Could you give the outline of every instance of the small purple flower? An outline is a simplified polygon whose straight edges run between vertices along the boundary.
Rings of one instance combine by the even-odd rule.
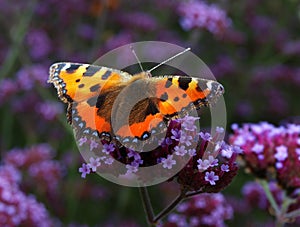
[[[186,145],[186,146],[190,146],[192,143],[190,142],[194,139],[193,138],[192,136],[182,132],[181,135],[179,142]]]
[[[221,166],[221,170],[224,172],[229,172],[230,170],[229,169],[229,165],[225,164],[222,164]]]
[[[231,158],[231,157],[234,152],[233,148],[231,146],[227,146],[221,150],[221,154],[222,156],[227,158]]]
[[[85,143],[87,142],[87,137],[81,137],[78,141],[78,145],[81,146]]]
[[[115,147],[113,143],[108,143],[110,144],[104,144],[103,147],[102,152],[108,155],[115,150]]]
[[[92,151],[94,149],[98,148],[99,144],[100,143],[96,142],[93,138],[90,142],[90,151]]]
[[[298,156],[298,160],[300,160],[300,148],[296,148],[295,151]]]
[[[210,162],[208,160],[204,159],[205,160],[200,159],[197,161],[198,165],[197,166],[200,171],[204,171],[208,169],[210,166]]]
[[[188,152],[189,156],[191,156],[191,157],[196,155],[196,149],[192,148],[194,149],[189,149]]]
[[[186,147],[182,145],[179,147],[180,146],[176,146],[174,147],[175,153],[176,155],[180,156],[184,156],[187,152],[186,148],[184,148]]]
[[[215,172],[211,171],[212,172],[206,172],[205,175],[205,180],[209,182],[211,185],[215,185],[216,183],[214,182],[219,180],[219,176],[215,175]]]
[[[185,117],[181,119],[182,124],[182,128],[187,131],[194,132],[196,132],[194,131],[198,128],[195,125],[195,121],[201,118],[197,117],[195,117],[187,115],[186,117],[185,115]]]
[[[114,161],[114,159],[110,157],[110,158],[105,159],[104,163],[108,165],[111,165]]]
[[[90,169],[94,172],[96,172],[97,168],[97,167],[101,165],[100,160],[100,158],[99,157],[95,159],[94,157],[90,157],[89,162],[88,164]]]
[[[167,138],[163,138],[159,143],[162,147],[166,147],[173,144],[173,140],[169,137],[165,137]]]
[[[217,126],[216,128],[216,132],[220,134],[224,133],[224,128],[222,127]]]
[[[173,160],[173,155],[168,155],[167,158],[162,158],[161,161],[162,165],[163,163],[163,168],[171,169],[173,165],[177,164],[176,163],[176,160]]]
[[[172,129],[171,132],[172,134],[171,139],[176,140],[174,141],[179,141],[181,136],[181,131],[180,130],[176,128],[177,129]]]
[[[139,153],[135,151],[130,149],[128,154],[127,155],[129,158],[133,157],[135,161],[137,161],[141,160],[141,157]]]
[[[144,160],[140,159],[136,159],[138,160],[134,160],[132,163],[132,165],[134,165],[138,166],[143,164],[144,162]]]
[[[127,164],[126,166],[127,172],[128,173],[136,173],[138,170],[138,166],[134,165]]]
[[[288,154],[288,151],[286,146],[282,145],[277,147],[276,146],[276,151],[277,151],[275,155],[275,158],[279,161],[283,161],[287,158]]]
[[[207,141],[211,141],[212,137],[211,137],[210,133],[205,132],[207,133],[200,132],[199,135],[203,140]]]
[[[209,162],[211,167],[216,166],[218,166],[218,159],[215,158],[211,155],[209,155],[208,160]]]
[[[275,165],[276,169],[281,169],[283,166],[284,165],[280,162],[276,162]]]
[[[87,164],[83,163],[82,165],[83,166],[79,168],[79,172],[81,173],[81,177],[84,178],[86,178],[86,175],[89,174],[90,174],[91,170],[90,171],[90,166]]]
[[[262,144],[257,144],[259,143],[255,144],[252,148],[252,151],[256,153],[257,154],[262,153],[264,149],[264,145]]]

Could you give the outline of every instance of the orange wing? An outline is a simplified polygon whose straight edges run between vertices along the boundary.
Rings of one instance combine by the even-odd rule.
[[[216,81],[180,76],[169,76],[148,78],[142,75],[134,75],[139,79],[131,82],[128,86],[124,87],[118,97],[114,100],[116,108],[113,108],[111,121],[114,126],[115,134],[125,141],[129,141],[136,137],[140,140],[146,140],[153,134],[160,133],[164,126],[170,119],[175,118],[182,117],[193,109],[197,109],[202,106],[206,106],[215,102],[219,96],[223,94],[223,87]]]
[[[147,140],[153,135],[161,133],[166,130],[166,124],[170,119],[179,117],[185,115],[189,110],[212,104],[223,92],[223,87],[218,82],[209,80],[179,76],[149,77],[145,72],[132,76],[130,74],[117,70],[85,64],[63,63],[57,63],[51,66],[50,71],[49,82],[54,84],[57,90],[59,98],[64,102],[68,104],[68,119],[76,130],[85,133],[97,133],[102,139],[102,136],[113,138],[115,137],[122,142],[143,141]]]
[[[110,120],[110,116],[107,110],[104,111],[105,115],[97,115],[98,108],[96,106],[99,101],[99,95],[112,88],[118,87],[118,85],[124,83],[133,77],[129,74],[121,71],[93,65],[76,63],[55,63],[50,68],[49,83],[53,83],[57,91],[59,97],[63,102],[68,103],[68,110],[67,114],[68,120],[76,130],[80,130],[84,132],[98,132],[107,134],[111,132]],[[100,107],[104,109],[104,106]]]

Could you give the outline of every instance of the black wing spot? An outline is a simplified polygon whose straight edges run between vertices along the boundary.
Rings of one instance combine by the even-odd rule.
[[[85,85],[84,84],[80,84],[79,83],[78,88],[83,88]]]
[[[102,68],[98,66],[93,66],[91,65],[86,68],[86,72],[83,73],[83,76],[91,77],[92,76],[96,73]]]
[[[186,77],[180,77],[178,80],[179,87],[184,90],[187,90],[189,88],[189,84],[192,80],[192,78]]]
[[[103,80],[107,80],[111,74],[111,73],[112,72],[107,70],[102,76],[101,79]]]
[[[198,82],[196,90],[199,92],[201,92],[206,89],[207,89],[207,85],[202,83]]]
[[[95,84],[97,85],[94,85],[90,87],[90,91],[93,92],[98,91],[96,90],[100,89],[100,85],[99,84]]]
[[[179,101],[179,97],[178,96],[173,99],[175,102]]]
[[[80,66],[80,64],[72,64],[68,69],[67,67],[66,72],[71,74],[72,73],[76,71]]]
[[[160,98],[160,100],[164,101],[168,100],[168,94],[166,92],[162,94]]]
[[[80,82],[80,79],[76,79],[75,82],[78,82],[76,83]]]
[[[186,98],[187,96],[187,94],[185,92],[182,96],[182,98]]]
[[[173,78],[168,78],[166,82],[165,87],[168,88],[173,84],[172,82]]]
[[[96,96],[92,97],[87,100],[87,102],[90,107],[94,107],[96,105],[97,107],[97,103],[98,99],[97,101],[98,97]]]

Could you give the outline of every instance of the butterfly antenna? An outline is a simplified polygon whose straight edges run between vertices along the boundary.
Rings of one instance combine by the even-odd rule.
[[[186,48],[185,50],[173,56],[168,59],[167,59],[159,64],[155,66],[149,70],[147,72],[149,73],[162,65],[168,62],[181,55],[185,53],[186,52],[191,50],[191,48]]]
[[[144,72],[144,70],[140,61],[137,55],[136,54],[135,49],[134,51],[133,46],[130,46],[130,48],[138,63],[142,71]]]

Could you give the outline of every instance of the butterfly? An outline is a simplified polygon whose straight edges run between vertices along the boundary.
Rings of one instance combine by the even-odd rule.
[[[97,135],[100,139],[115,140],[125,143],[136,143],[140,141],[147,141],[156,134],[162,133],[171,119],[175,119],[186,115],[189,111],[213,104],[224,93],[224,89],[222,85],[216,81],[184,76],[174,75],[169,75],[153,77],[147,72],[142,72],[134,75],[115,69],[94,65],[78,63],[59,62],[52,65],[50,69],[48,82],[53,84],[56,89],[60,100],[68,104],[67,113],[68,122],[78,131],[82,131],[84,133]]]

